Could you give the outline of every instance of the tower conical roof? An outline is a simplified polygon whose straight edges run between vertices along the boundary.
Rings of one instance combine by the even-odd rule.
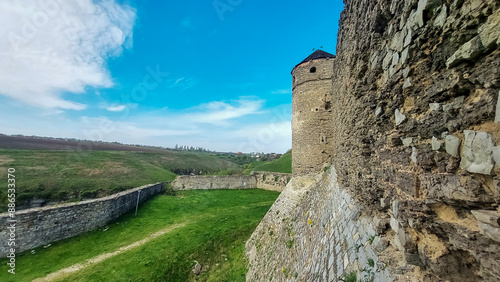
[[[327,52],[318,49],[318,50],[315,51],[305,59],[297,65],[299,65],[303,63],[318,59],[329,58],[335,58],[336,56]]]

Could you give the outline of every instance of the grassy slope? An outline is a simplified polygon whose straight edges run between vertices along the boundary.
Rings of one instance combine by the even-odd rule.
[[[273,172],[292,173],[292,157],[291,153],[287,153],[277,160],[266,162],[256,164],[254,168],[250,170],[257,171],[268,171]]]
[[[245,281],[246,266],[247,262],[244,255],[244,244],[277,197],[279,193],[253,189],[249,190],[232,190],[188,191],[179,192],[177,197],[159,196],[140,206],[138,217],[134,217],[132,210],[110,225],[108,231],[98,230],[54,243],[48,248],[37,248],[34,255],[29,250],[17,256],[16,277],[8,273],[5,259],[0,260],[0,281],[30,281],[34,278],[40,277],[103,253],[112,252],[121,247],[142,239],[148,235],[176,223],[189,222],[186,226],[161,236],[141,246],[116,256],[66,277],[65,281]],[[197,277],[191,273],[194,259],[204,265],[204,271]]]
[[[229,168],[236,168],[236,164],[223,160],[209,154],[200,153],[165,151],[165,153],[131,152],[115,151],[94,151],[79,153],[64,151],[51,151],[0,149],[0,179],[5,179],[9,167],[16,168],[16,201],[18,205],[37,197],[52,200],[67,200],[71,201],[107,195],[134,187],[161,181],[172,181],[176,176],[168,169],[177,168],[195,168],[207,171],[218,171]],[[5,210],[7,197],[4,190],[0,190],[0,209]]]

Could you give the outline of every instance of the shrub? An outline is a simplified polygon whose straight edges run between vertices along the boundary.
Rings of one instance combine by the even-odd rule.
[[[176,195],[176,191],[174,190],[172,185],[170,184],[172,183],[167,183],[165,186],[165,190],[164,194],[170,196],[174,196]],[[183,186],[184,188],[184,185]]]

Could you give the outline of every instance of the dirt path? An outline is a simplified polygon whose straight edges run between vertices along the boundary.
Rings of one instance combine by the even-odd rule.
[[[70,274],[83,269],[87,267],[101,262],[107,259],[139,246],[143,245],[151,240],[167,233],[175,229],[182,227],[186,225],[186,223],[173,225],[154,233],[141,240],[120,248],[116,251],[102,254],[87,260],[83,263],[78,263],[66,268],[61,269],[55,272],[51,273],[46,276],[42,278],[38,278],[33,280],[33,282],[51,281],[55,279],[59,279]]]

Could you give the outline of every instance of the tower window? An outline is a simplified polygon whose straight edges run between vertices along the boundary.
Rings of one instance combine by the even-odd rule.
[[[316,67],[312,67],[310,70],[310,73],[315,73],[316,71]]]

